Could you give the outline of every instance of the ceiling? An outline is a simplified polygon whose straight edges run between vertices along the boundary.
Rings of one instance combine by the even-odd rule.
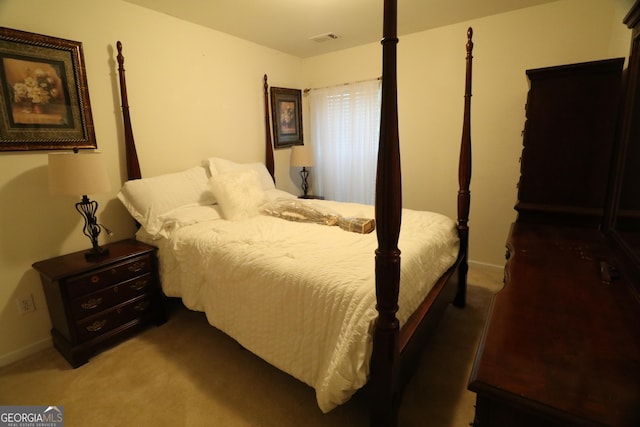
[[[308,57],[378,41],[382,38],[383,0],[171,0],[125,0],[131,3],[219,31],[302,58]],[[398,0],[398,36],[523,8],[552,2],[558,0]],[[329,33],[337,35],[337,39],[323,37],[321,41],[310,40],[313,36],[325,35]]]

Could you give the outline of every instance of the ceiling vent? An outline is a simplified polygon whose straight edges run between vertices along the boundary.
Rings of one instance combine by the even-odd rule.
[[[338,39],[337,35],[333,33],[324,33],[326,34],[322,34],[311,37],[308,39],[319,43]]]

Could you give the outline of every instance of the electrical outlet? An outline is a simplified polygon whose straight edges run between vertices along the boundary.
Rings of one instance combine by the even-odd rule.
[[[33,294],[28,294],[30,295],[25,295],[16,299],[16,300],[20,314],[24,315],[32,312],[36,311],[36,308],[33,296]]]

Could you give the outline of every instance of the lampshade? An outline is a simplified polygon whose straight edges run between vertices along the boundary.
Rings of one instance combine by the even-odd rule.
[[[314,160],[312,151],[310,145],[297,145],[292,147],[291,155],[290,160],[290,165],[293,167],[306,167],[314,165]]]
[[[49,188],[50,194],[55,195],[81,196],[83,195],[105,193],[110,191],[110,185],[105,165],[102,157],[102,153],[96,152],[88,152],[84,153],[50,153],[48,157],[49,171]]]

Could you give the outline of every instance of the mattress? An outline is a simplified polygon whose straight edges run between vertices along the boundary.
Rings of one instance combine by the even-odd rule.
[[[372,345],[372,333],[375,316],[375,251],[377,247],[376,233],[362,234],[347,231],[335,226],[291,221],[262,214],[239,222],[220,219],[216,205],[194,208],[180,218],[174,218],[174,226],[161,238],[152,238],[140,230],[137,238],[158,247],[161,282],[166,296],[180,297],[187,308],[205,313],[210,324],[226,333],[247,349],[271,364],[314,388],[319,408],[325,413],[346,401],[367,382]],[[440,276],[454,264],[458,253],[459,243],[454,220],[440,214],[404,209],[398,247],[401,251],[401,273],[398,318],[403,325]],[[314,200],[314,206],[336,212],[345,217],[374,218],[374,206]]]

